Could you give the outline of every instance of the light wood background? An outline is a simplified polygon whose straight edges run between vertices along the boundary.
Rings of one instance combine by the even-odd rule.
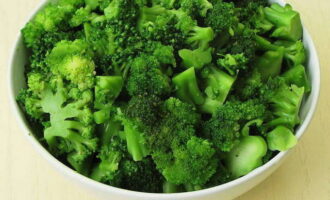
[[[315,41],[321,62],[321,95],[316,115],[302,140],[282,166],[270,177],[258,186],[239,198],[241,200],[330,200],[330,138],[329,134],[330,114],[330,63],[330,0],[288,0],[301,14],[305,25],[309,30]],[[38,4],[40,0],[0,0],[0,120],[0,200],[98,200],[95,196],[74,185],[70,181],[63,177],[57,172],[37,153],[23,136],[14,119],[9,108],[7,90],[7,76],[9,52],[14,42],[17,33],[27,17]]]

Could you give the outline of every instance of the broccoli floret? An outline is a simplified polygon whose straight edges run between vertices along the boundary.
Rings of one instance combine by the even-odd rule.
[[[217,64],[221,67],[225,69],[231,76],[235,75],[241,70],[246,70],[247,68],[248,61],[244,54],[225,54],[224,57],[217,60]]]
[[[160,111],[161,115],[160,117],[161,121],[155,124],[155,129],[151,133],[149,139],[152,149],[165,151],[173,145],[176,145],[184,143],[192,136],[195,134],[194,128],[199,120],[200,119],[200,115],[196,113],[196,109],[191,105],[183,102],[178,99],[172,97],[166,100],[161,107]]]
[[[151,7],[144,7],[140,9],[140,14],[137,25],[139,30],[142,32],[145,28],[150,29],[152,29],[155,24],[159,23],[159,17],[161,20],[167,20],[161,16],[164,14],[166,14],[166,10],[165,8],[158,5],[155,6]],[[168,22],[164,21],[165,22],[163,25],[167,23]]]
[[[217,51],[221,54],[242,54],[245,56],[249,63],[251,63],[254,59],[256,55],[256,50],[257,44],[255,40],[255,35],[254,31],[243,26],[243,30],[240,30],[236,32],[234,36],[230,39],[224,48]]]
[[[270,104],[271,102],[271,110],[273,113],[273,119],[268,122],[267,125],[269,127],[274,127],[280,125],[282,125],[292,129],[298,124],[300,123],[299,112],[300,107],[304,94],[304,87],[299,87],[295,85],[288,86],[282,78],[277,78],[269,81],[267,85],[263,88],[262,93],[265,97]]]
[[[262,34],[264,34],[270,31],[274,26],[271,22],[267,20],[265,15],[264,8],[264,7],[259,6],[261,7],[255,8],[256,12],[253,16],[253,17],[248,18],[248,23],[255,29],[257,33]],[[251,13],[247,12],[247,15],[251,16]]]
[[[197,80],[194,67],[191,67],[185,71],[175,76],[172,80],[172,81],[175,86],[176,96],[183,101],[193,104],[198,105],[200,105],[204,103],[204,99],[203,95],[198,86]]]
[[[85,165],[84,161],[85,161],[96,151],[97,145],[97,140],[94,135],[93,131],[94,127],[93,123],[93,117],[90,106],[92,99],[92,94],[88,90],[84,92],[79,100],[72,102],[68,102],[68,93],[60,79],[59,78],[55,94],[50,88],[46,88],[41,98],[40,103],[43,113],[50,113],[50,118],[49,125],[46,126],[44,132],[44,137],[52,153],[58,154],[64,151],[67,155],[68,162],[77,170],[82,173],[87,173],[88,169],[85,167],[81,167],[81,165]],[[63,143],[63,141],[69,145],[64,146],[59,144],[59,142]],[[57,139],[60,138],[60,141]]]
[[[179,3],[180,9],[181,9],[185,12],[194,17],[199,17],[197,16],[205,17],[208,11],[209,10],[213,8],[213,5],[207,0],[180,0]]]
[[[197,21],[193,19],[185,12],[181,10],[169,10],[170,13],[174,14],[177,18],[177,22],[176,27],[185,35],[186,35],[193,30],[193,28],[197,26]]]
[[[159,122],[157,121],[159,118],[159,113],[158,111],[160,106],[162,102],[160,98],[154,95],[139,95],[131,98],[129,102],[125,112],[128,117],[133,118],[146,125],[151,126],[155,125],[155,124]]]
[[[226,102],[223,106],[219,107],[213,115],[211,119],[205,122],[203,126],[203,131],[205,135],[207,135],[216,146],[220,150],[226,152],[230,151],[235,145],[239,143],[240,131],[242,123],[255,119],[264,117],[265,111],[265,106],[257,100],[249,100],[245,102],[234,101],[230,101]]]
[[[215,173],[217,165],[217,160],[214,156],[215,150],[212,146],[212,144],[206,140],[195,137],[191,137],[185,145],[180,148],[173,149],[173,154],[174,162],[168,166],[163,169],[162,173],[168,181],[177,184],[184,184],[188,190],[194,190],[199,189],[208,181],[211,176]]]
[[[275,3],[268,7],[264,8],[266,18],[275,25],[275,30],[272,32],[271,37],[279,38],[281,39],[295,41],[301,39],[303,32],[302,24],[301,21],[299,13],[293,10],[291,6],[287,4],[283,7],[276,3]]]
[[[121,181],[120,173],[119,168],[120,162],[124,156],[126,148],[125,144],[119,137],[114,134],[112,137],[105,141],[101,141],[105,143],[101,148],[100,152],[97,157],[101,160],[100,161],[93,169],[90,176],[92,179],[115,186],[119,186]],[[110,127],[113,128],[115,127]]]
[[[163,116],[159,125],[157,126],[154,134],[150,136],[153,151],[152,156],[158,168],[165,177],[168,182],[175,184],[183,184],[193,189],[201,188],[209,178],[215,171],[217,158],[213,157],[215,151],[211,144],[206,140],[195,137],[195,127],[201,117],[196,112],[193,106],[182,102],[179,99],[171,98],[166,100],[163,107]]]
[[[99,18],[99,20],[101,16],[93,12],[92,13],[92,8],[90,6],[86,6],[86,7],[79,8],[75,13],[73,17],[69,20],[71,21],[69,22],[72,27],[77,27],[81,25],[86,22],[93,21],[93,20]]]
[[[221,34],[224,32],[232,32],[237,26],[239,21],[238,20],[236,12],[237,12],[234,4],[230,2],[217,1],[214,5],[212,10],[209,11],[205,19],[205,23],[213,29],[217,34]]]
[[[157,59],[153,56],[142,55],[134,60],[130,64],[130,70],[129,75],[126,86],[129,94],[132,96],[140,95],[144,95],[146,94],[151,95],[153,94],[159,96],[167,95],[171,90],[169,79],[161,70],[161,66]]]
[[[122,162],[120,166],[122,175],[123,176],[121,186],[123,188],[135,191],[157,193],[162,192],[162,183],[164,178],[162,176],[158,171],[153,161],[150,157],[148,157],[142,160],[143,161],[135,162],[130,160],[126,160]]]
[[[204,82],[204,91],[206,95],[206,97],[204,102],[200,107],[200,111],[208,113],[213,114],[217,109],[220,106],[224,103],[231,89],[234,82],[235,82],[236,78],[235,76],[231,76],[224,72],[212,66],[211,67],[205,68],[202,73],[202,75],[205,81]]]
[[[82,40],[76,40],[74,41],[62,41],[56,44],[56,45],[49,55],[48,55],[46,59],[47,63],[51,69],[52,73],[56,74],[61,76],[72,83],[77,85],[78,88],[82,90],[90,88],[94,85],[94,75],[95,65],[92,59],[92,54],[89,49],[87,43]]]
[[[251,98],[255,98],[258,97],[260,89],[264,85],[261,74],[256,70],[254,70],[250,73],[244,73],[244,75],[238,77],[237,81],[235,83],[233,91],[234,95],[242,100],[246,100]]]
[[[172,46],[166,45],[161,44],[163,43],[157,42],[148,42],[146,46],[145,52],[148,53],[152,54],[158,61],[161,65],[171,65],[175,67],[176,66],[176,62],[174,54],[174,49]]]
[[[104,13],[105,17],[109,20],[127,19],[132,17],[134,18],[136,17],[138,13],[137,11],[138,7],[137,6],[133,0],[112,0],[108,6],[104,9]]]

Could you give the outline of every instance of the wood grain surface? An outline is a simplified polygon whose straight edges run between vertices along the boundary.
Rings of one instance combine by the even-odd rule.
[[[273,175],[252,190],[237,199],[242,200],[330,200],[330,138],[329,134],[330,112],[330,0],[288,0],[301,14],[304,23],[314,39],[319,55],[321,63],[321,94],[316,114],[304,137],[285,162]],[[0,0],[0,116],[0,200],[98,200],[95,196],[76,186],[57,172],[35,151],[22,134],[13,116],[9,107],[7,91],[7,81],[9,53],[19,29],[24,25],[24,21],[39,3],[39,0]]]

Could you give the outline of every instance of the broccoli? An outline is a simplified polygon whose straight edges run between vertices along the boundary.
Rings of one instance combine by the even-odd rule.
[[[217,160],[214,156],[215,152],[210,142],[195,136],[194,128],[199,120],[199,116],[191,105],[184,103],[179,100],[174,98],[171,98],[165,101],[163,109],[164,115],[157,130],[157,134],[151,136],[151,143],[153,146],[154,151],[152,155],[157,167],[165,177],[167,181],[176,185],[183,184],[193,190],[203,186],[209,178],[215,173]]]
[[[186,49],[182,49],[178,52],[181,59],[182,59],[182,63],[186,68],[190,68],[192,67],[197,69],[201,69],[204,66],[211,63],[212,59],[212,48],[207,48],[209,49],[204,50],[201,48],[197,48],[199,49],[192,50]]]
[[[263,89],[263,94],[268,101],[271,105],[271,110],[274,114],[273,119],[268,122],[267,126],[272,127],[280,125],[286,126],[292,130],[296,125],[300,123],[299,113],[299,109],[304,95],[304,91],[305,91],[304,87],[299,87],[295,85],[288,86],[282,78],[276,78],[278,79],[270,80],[269,83]]]
[[[226,157],[225,161],[225,165],[226,165],[233,176],[235,178],[245,175],[254,169],[262,165],[263,163],[262,158],[266,155],[267,151],[267,144],[265,140],[260,136],[246,136],[241,139],[240,143],[229,152]]]
[[[204,88],[205,86],[204,94],[205,92],[206,96],[204,103],[200,106],[200,111],[208,113],[213,114],[217,109],[220,106],[224,103],[230,91],[232,86],[236,79],[236,77],[228,75],[228,74],[214,67],[209,67],[205,69],[204,69],[202,73],[202,75],[205,79]]]
[[[223,68],[231,75],[236,75],[239,71],[240,70],[246,70],[247,68],[248,61],[246,57],[242,53],[240,54],[227,54],[223,56],[223,58],[218,59],[217,62],[218,65]]]
[[[198,86],[198,85],[195,73],[195,68],[191,67],[185,71],[175,76],[172,80],[172,81],[175,86],[176,94],[178,98],[186,102],[193,104],[200,105],[204,103],[204,99],[203,95]]]
[[[131,96],[148,94],[151,95],[163,96],[168,94],[171,90],[169,78],[161,71],[161,67],[156,57],[152,56],[145,55],[141,55],[141,56],[134,59],[129,65],[130,70],[129,71],[130,74],[128,78],[126,87],[128,92]]]
[[[296,41],[302,38],[303,30],[299,13],[293,10],[291,6],[287,4],[283,7],[278,4],[273,4],[269,7],[264,8],[266,18],[275,25],[275,30],[271,33],[271,37],[279,38],[281,39],[293,41]]]
[[[212,28],[215,32],[216,33],[221,35],[225,32],[232,32],[238,25],[239,21],[237,15],[237,11],[234,4],[230,2],[217,1],[214,5],[212,10],[209,10],[211,11],[207,13],[207,15],[205,19],[206,24]]]
[[[297,141],[297,139],[294,135],[291,130],[283,126],[279,126],[272,130],[271,132],[267,133],[267,142],[270,150],[275,151],[275,150],[280,151],[285,151],[291,148],[296,145]]]
[[[185,12],[193,17],[199,17],[197,16],[205,17],[208,11],[213,8],[213,5],[207,0],[179,0],[179,7]]]
[[[220,151],[227,152],[233,149],[235,145],[239,144],[240,138],[240,130],[242,126],[242,123],[255,119],[262,118],[265,114],[265,105],[261,104],[259,100],[250,100],[245,102],[234,101],[230,101],[226,102],[223,106],[219,107],[210,119],[203,124],[203,133],[208,136]]]
[[[256,59],[254,64],[256,69],[260,72],[261,75],[264,80],[268,80],[268,78],[277,76],[279,75],[281,71],[283,58],[284,54],[283,49],[278,49],[280,50],[272,51],[268,51],[266,52],[261,56]]]
[[[92,52],[88,48],[88,44],[82,40],[68,41],[64,40],[58,43],[57,43],[50,53],[46,58],[47,65],[49,65],[51,69],[52,73],[59,75],[63,77],[67,80],[78,86],[78,88],[82,90],[92,88],[94,84],[94,75],[95,65],[92,59]]]
[[[305,67],[307,57],[302,39],[302,27],[299,14],[288,5],[269,4],[267,0],[61,0],[47,3],[22,30],[24,44],[27,49],[28,61],[25,66],[26,87],[20,90],[17,100],[25,114],[27,120],[35,130],[35,137],[59,160],[78,172],[96,181],[116,187],[140,192],[171,193],[193,191],[220,185],[245,175],[266,162],[279,152],[292,148],[297,142],[294,132],[296,126],[300,124],[299,111],[303,99],[312,89]]]
[[[93,116],[89,105],[92,100],[92,94],[88,90],[82,94],[81,99],[70,103],[68,103],[68,97],[66,88],[64,88],[63,83],[60,78],[58,79],[56,93],[53,93],[52,89],[47,87],[44,91],[41,98],[40,103],[43,112],[51,114],[49,124],[46,125],[44,133],[44,137],[51,151],[56,154],[61,154],[65,151],[69,163],[78,171],[87,175],[88,171],[88,166],[80,166],[97,150],[97,139],[94,135],[93,131],[94,127],[93,123]],[[63,106],[66,102],[66,106]]]

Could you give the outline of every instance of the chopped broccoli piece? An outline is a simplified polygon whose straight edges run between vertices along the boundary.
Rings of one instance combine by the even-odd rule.
[[[205,78],[205,88],[204,93],[205,91],[206,97],[204,102],[205,103],[200,106],[201,111],[204,112],[212,114],[224,103],[232,87],[232,86],[236,79],[236,77],[228,75],[228,74],[214,67],[210,67],[205,69],[204,68],[203,75]]]
[[[172,80],[172,81],[175,86],[176,94],[178,98],[186,102],[193,104],[199,105],[203,104],[204,100],[204,99],[203,95],[198,86],[197,79],[196,80],[195,70],[193,66],[185,71],[175,76]]]
[[[262,165],[263,164],[262,159],[266,154],[267,152],[267,145],[264,139],[260,136],[246,136],[241,139],[240,143],[229,152],[225,161],[225,163],[229,170],[235,178],[245,175],[256,168]]]
[[[280,151],[285,151],[291,148],[296,145],[297,141],[297,139],[294,135],[291,130],[283,126],[279,126],[272,130],[271,132],[267,133],[267,141],[269,149],[275,151],[275,150]]]
[[[186,68],[190,68],[192,67],[197,69],[201,69],[204,66],[211,63],[212,59],[212,48],[208,48],[205,50],[201,49],[203,48],[199,48],[194,50],[185,49],[181,49],[179,52],[179,56],[182,58],[183,64]]]
[[[268,7],[264,8],[266,18],[275,25],[275,30],[272,32],[271,37],[294,41],[300,40],[303,34],[303,30],[301,21],[299,13],[293,10],[291,6],[287,4],[283,7],[276,3],[271,5],[271,7]]]

